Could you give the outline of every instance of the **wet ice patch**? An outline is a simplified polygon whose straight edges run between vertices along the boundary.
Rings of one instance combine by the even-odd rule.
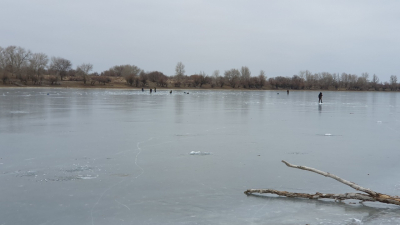
[[[16,176],[19,177],[36,177],[38,176],[36,171],[16,171]]]
[[[25,114],[30,112],[24,111],[10,111],[11,114]]]
[[[327,134],[324,134],[324,136],[331,136],[333,135],[329,133],[325,133]]]
[[[210,152],[206,152],[196,151],[192,151],[188,154],[193,155],[210,155]]]
[[[75,168],[62,170],[60,171],[64,171],[69,173],[80,172],[86,171],[91,170],[89,171],[93,170],[93,168],[86,165],[84,166],[73,165],[76,166]]]

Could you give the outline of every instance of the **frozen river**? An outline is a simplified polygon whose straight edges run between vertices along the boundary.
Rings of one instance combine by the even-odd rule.
[[[281,160],[326,171],[376,191],[400,196],[400,93],[368,92],[324,92],[323,104],[317,104],[319,92],[291,91],[288,96],[285,91],[201,91],[189,90],[190,94],[179,91],[161,91],[151,94],[137,90],[17,89],[6,88],[0,91],[0,225],[19,224],[56,225],[85,224],[89,225],[128,224],[343,224],[400,224],[400,207],[374,203],[359,204],[355,201],[337,202],[326,200],[292,199],[268,195],[264,197],[246,196],[243,192],[250,188],[267,188],[297,192],[346,193],[354,190],[332,179],[308,172],[286,167]]]

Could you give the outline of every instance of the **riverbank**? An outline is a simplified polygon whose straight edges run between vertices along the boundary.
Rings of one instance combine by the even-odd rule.
[[[128,84],[124,78],[120,77],[110,77],[110,82],[106,83],[94,82],[88,82],[85,84],[81,81],[76,81],[72,80],[67,78],[67,79],[52,84],[46,79],[41,83],[34,83],[30,81],[25,82],[15,79],[11,79],[6,83],[0,82],[0,88],[70,88],[93,89],[134,89],[141,90],[142,88],[141,86],[137,87],[133,85]],[[200,87],[199,86],[195,87],[192,85],[187,85],[175,86],[173,80],[168,80],[166,87],[162,87],[158,86],[156,82],[147,81],[147,84],[143,87],[146,90],[152,89],[167,90],[224,90],[241,90],[245,91],[252,90],[267,90],[286,91],[287,89],[283,88],[275,88],[268,83],[261,88],[248,88],[238,87],[232,88],[230,85],[226,84],[222,87],[209,84],[205,84]],[[336,89],[333,87],[326,89],[289,89],[291,91],[359,91],[363,92],[366,91],[370,91],[374,92],[376,91],[391,92],[391,89],[382,89],[376,90],[372,89],[366,90],[351,90],[344,88],[340,88]]]
[[[213,87],[209,84],[205,84],[200,87],[186,86],[182,85],[178,87],[174,85],[173,81],[167,81],[167,87],[159,87],[156,82],[148,81],[144,87],[140,86],[136,87],[135,85],[131,86],[123,78],[119,77],[112,77],[111,82],[105,83],[94,82],[96,83],[87,82],[85,85],[82,81],[73,81],[67,80],[59,81],[55,84],[52,84],[46,80],[40,84],[35,84],[30,81],[24,83],[18,80],[11,80],[6,84],[0,82],[0,88],[73,88],[96,89],[136,89],[140,90],[143,88],[148,90],[148,89],[171,90],[181,89],[184,90],[190,89],[197,90],[209,90],[207,89],[214,90],[274,90],[268,86],[261,89],[248,89],[240,87],[241,88],[233,88],[229,85],[225,85],[222,87]]]

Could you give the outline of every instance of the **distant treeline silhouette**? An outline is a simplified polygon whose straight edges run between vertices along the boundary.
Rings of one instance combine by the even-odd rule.
[[[314,74],[307,70],[304,71],[300,71],[299,75],[294,75],[291,77],[280,77],[270,78],[268,81],[272,88],[295,89],[303,89],[307,90],[312,89],[331,89],[336,90],[340,89],[349,90],[387,90],[396,91],[400,89],[398,84],[396,75],[392,75],[390,78],[390,82],[380,82],[377,75],[373,74],[370,81],[370,75],[367,73],[362,73],[360,77],[354,74],[340,73],[342,74],[334,73],[332,74],[327,72],[315,73]]]
[[[250,68],[243,66],[239,69],[230,69],[221,74],[219,70],[215,70],[211,76],[201,72],[191,75],[185,75],[185,67],[182,62],[178,62],[176,66],[174,75],[168,76],[158,71],[146,72],[134,65],[117,65],[100,73],[95,72],[91,73],[93,69],[93,65],[89,63],[84,63],[73,69],[71,61],[60,57],[49,57],[43,53],[34,53],[21,47],[13,46],[9,46],[5,48],[0,47],[0,77],[3,84],[18,83],[27,84],[30,80],[32,85],[40,85],[46,82],[50,85],[55,85],[64,80],[81,82],[85,85],[93,85],[97,82],[104,85],[117,79],[126,81],[126,85],[134,87],[148,87],[150,84],[158,87],[189,87],[228,88],[261,89],[286,89],[309,90],[315,89],[346,90],[390,90],[395,91],[400,90],[396,75],[392,75],[389,82],[380,82],[378,77],[374,73],[370,79],[369,73],[362,73],[360,77],[354,74],[340,73],[342,74],[325,72],[317,73],[312,73],[308,70],[302,71],[297,75],[290,77],[284,77],[280,76],[267,79],[265,73],[262,69],[257,76],[251,76]]]

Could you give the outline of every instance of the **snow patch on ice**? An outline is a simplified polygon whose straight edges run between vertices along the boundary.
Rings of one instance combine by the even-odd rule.
[[[94,176],[88,175],[78,175],[77,179],[94,179],[98,177],[98,175]]]
[[[193,155],[210,155],[210,152],[206,152],[196,151],[192,151],[188,154]]]

